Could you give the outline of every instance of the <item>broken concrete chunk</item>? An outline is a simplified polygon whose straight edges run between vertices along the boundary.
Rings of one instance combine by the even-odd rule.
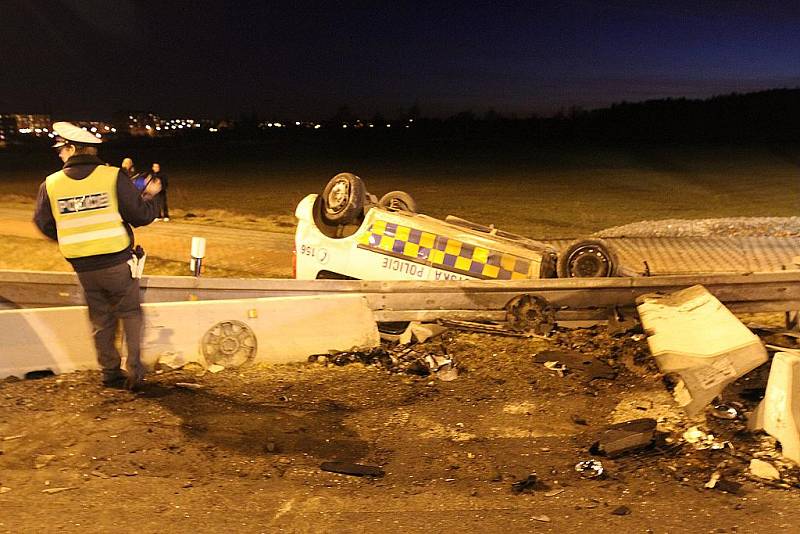
[[[641,418],[608,426],[601,434],[597,442],[592,445],[591,449],[593,453],[602,455],[612,458],[618,457],[635,450],[650,446],[654,443],[654,435],[656,427],[656,420],[651,418]]]
[[[758,459],[752,459],[749,466],[749,472],[753,475],[760,478],[768,480],[779,480],[781,477],[780,472],[771,464],[765,461]]]
[[[691,416],[696,415],[729,384],[753,369],[767,361],[767,353],[758,337],[748,329],[713,295],[700,284],[668,295],[650,294],[637,298],[639,315],[648,337],[648,345],[662,373],[676,373],[680,378],[674,392],[675,401]]]
[[[434,323],[420,323],[412,322],[409,326],[410,331],[414,341],[420,343],[424,342],[435,337],[439,336],[447,330],[447,328],[441,325]]]
[[[800,354],[784,352],[778,352],[774,356],[770,371],[765,395],[748,424],[750,430],[764,430],[780,442],[783,456],[800,465]]]

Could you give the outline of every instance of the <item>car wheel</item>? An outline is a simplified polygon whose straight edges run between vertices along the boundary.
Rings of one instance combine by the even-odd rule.
[[[587,277],[609,277],[616,276],[618,271],[618,261],[615,253],[602,239],[586,239],[573,242],[569,247],[560,254],[557,263],[558,278]]]
[[[386,194],[380,199],[379,206],[392,210],[396,210],[405,211],[413,213],[417,213],[417,205],[414,199],[407,193],[403,191],[393,191]]]
[[[323,206],[322,214],[325,221],[331,224],[347,224],[355,222],[362,215],[366,197],[366,191],[363,181],[358,177],[349,173],[340,173],[333,177],[326,186],[322,194]]]

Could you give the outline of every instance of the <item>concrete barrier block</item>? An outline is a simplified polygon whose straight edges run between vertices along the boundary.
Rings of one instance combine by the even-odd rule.
[[[679,374],[681,380],[674,392],[675,399],[689,415],[696,415],[731,382],[767,361],[767,353],[759,338],[754,334],[712,294],[700,284],[668,295],[648,294],[637,299],[637,307],[642,324],[648,336],[649,348],[662,372]]]
[[[777,352],[774,356],[770,370],[765,396],[748,422],[748,429],[753,430],[763,430],[778,440],[781,444],[783,456],[800,465],[800,353]]]
[[[374,317],[365,299],[356,295],[264,298],[231,300],[157,303],[143,305],[145,320],[142,360],[150,369],[163,355],[184,363],[195,362],[233,367],[248,362],[284,363],[305,361],[311,354],[323,354],[331,350],[346,350],[376,347],[380,341]],[[0,310],[0,378],[11,375],[22,377],[30,371],[51,370],[57,374],[80,369],[97,369],[97,364],[87,309],[83,306],[14,310]]]

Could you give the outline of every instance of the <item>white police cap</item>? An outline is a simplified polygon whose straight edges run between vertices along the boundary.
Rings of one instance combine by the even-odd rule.
[[[96,145],[102,143],[101,139],[97,137],[92,133],[85,130],[69,122],[55,122],[51,128],[56,135],[56,142],[52,147],[58,148],[67,144],[86,145]]]

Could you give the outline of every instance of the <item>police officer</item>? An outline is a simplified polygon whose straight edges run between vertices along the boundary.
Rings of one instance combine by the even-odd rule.
[[[139,282],[132,274],[134,270],[129,263],[133,256],[133,232],[131,228],[150,224],[159,212],[158,194],[161,188],[157,180],[150,183],[148,192],[151,200],[144,200],[126,174],[118,168],[106,165],[97,157],[97,148],[101,140],[93,134],[69,122],[57,122],[53,124],[59,158],[64,162],[62,169],[48,176],[40,186],[34,218],[35,225],[50,239],[57,240],[61,252],[77,273],[88,306],[98,360],[103,372],[103,385],[110,387],[126,386],[133,391],[141,384],[144,372],[140,359],[140,349],[143,327]],[[127,349],[126,374],[121,369],[121,357],[115,345],[117,324],[120,319],[123,325]]]

